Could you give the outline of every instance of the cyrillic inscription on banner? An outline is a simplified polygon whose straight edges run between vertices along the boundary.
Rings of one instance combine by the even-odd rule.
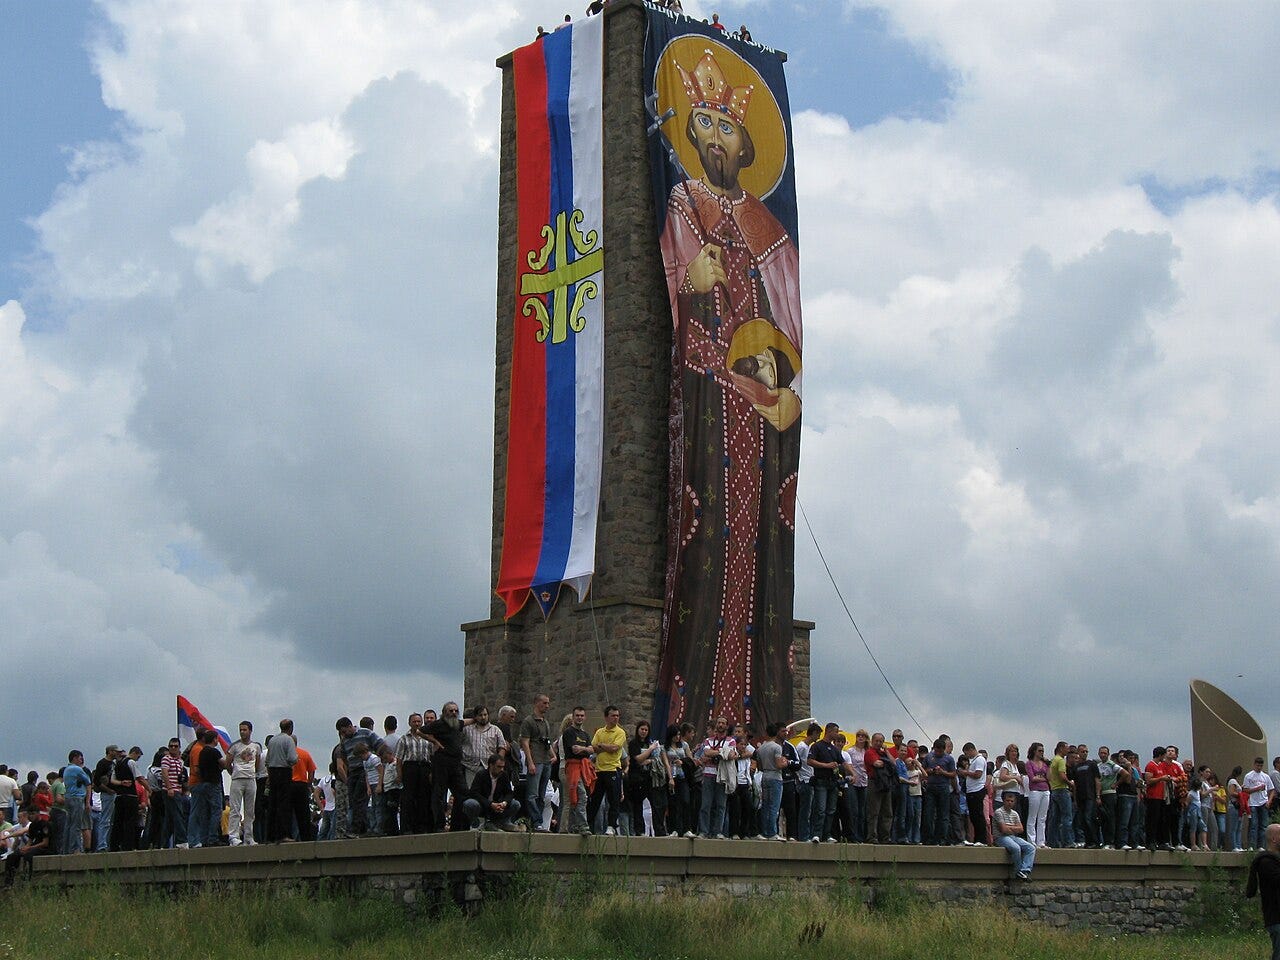
[[[594,17],[546,35],[514,53],[516,121],[518,243],[503,543],[497,590],[510,618],[533,597],[547,617],[566,583],[583,598],[593,576],[601,468],[603,391],[603,260],[602,119],[603,17]]]
[[[766,49],[728,38],[699,22],[650,9],[646,53],[652,183],[673,323],[667,583],[660,668],[655,700],[655,730],[686,719],[700,726],[719,715],[763,729],[768,722],[792,720],[794,539],[801,404],[802,349],[796,214],[790,117],[781,56]]]

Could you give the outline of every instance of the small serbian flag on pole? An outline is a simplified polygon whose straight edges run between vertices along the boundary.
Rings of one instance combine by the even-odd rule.
[[[223,749],[229,748],[231,741],[228,731],[224,728],[215,725],[188,700],[183,696],[177,695],[177,718],[178,736],[184,747],[195,740],[196,730],[200,728],[211,728],[216,732]]]
[[[603,440],[603,313],[604,279],[602,136],[603,17],[597,16],[557,30],[514,52],[517,174],[517,258],[502,555],[496,589],[508,619],[522,609],[531,595],[548,617],[565,583],[573,587],[580,601],[587,593],[594,570]]]

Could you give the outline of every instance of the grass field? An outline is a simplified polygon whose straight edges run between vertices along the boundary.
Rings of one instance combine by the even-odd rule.
[[[21,887],[4,895],[0,913],[0,960],[50,957],[62,960],[167,960],[172,957],[295,960],[359,957],[365,960],[471,960],[475,958],[555,960],[657,958],[664,960],[789,960],[862,957],[890,960],[971,960],[975,957],[1090,960],[1178,960],[1182,958],[1228,957],[1232,960],[1264,960],[1271,954],[1262,929],[1121,937],[1057,931],[1015,920],[997,908],[961,910],[925,904],[907,892],[875,910],[841,899],[722,898],[712,901],[679,896],[640,900],[604,891],[569,904],[551,904],[536,893],[489,905],[474,918],[453,910],[432,918],[413,919],[390,902],[264,891],[258,895],[210,892],[177,898],[151,893],[129,893],[107,886],[62,894]],[[1245,923],[1254,923],[1254,911],[1245,910]],[[815,938],[814,922],[824,925]]]

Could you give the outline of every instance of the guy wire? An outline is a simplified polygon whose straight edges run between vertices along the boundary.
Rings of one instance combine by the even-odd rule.
[[[930,736],[923,726],[907,706],[888,677],[860,630],[847,604],[827,562],[801,502],[797,496],[797,505],[831,584],[854,630],[880,675],[903,709],[924,735],[927,740]]]

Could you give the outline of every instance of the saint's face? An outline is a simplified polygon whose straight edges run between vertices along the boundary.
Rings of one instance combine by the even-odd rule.
[[[724,189],[736,187],[743,154],[746,144],[741,127],[732,119],[722,114],[703,108],[696,108],[692,113],[692,127],[696,146],[708,179],[712,185]]]

